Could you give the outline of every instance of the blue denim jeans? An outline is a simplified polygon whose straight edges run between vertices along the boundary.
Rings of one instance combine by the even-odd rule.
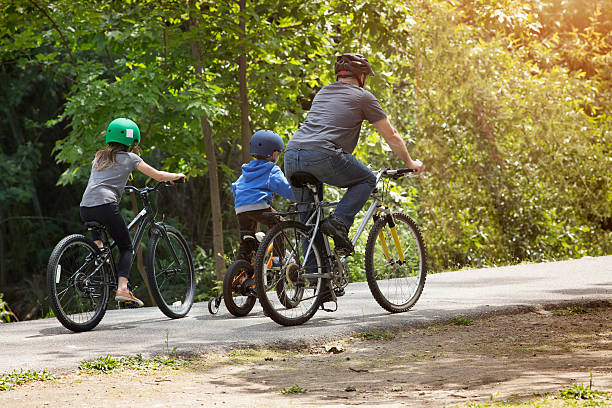
[[[288,180],[294,172],[301,171],[310,173],[324,183],[338,187],[348,189],[336,207],[334,216],[344,223],[348,229],[352,226],[355,216],[363,207],[375,187],[376,181],[375,175],[362,163],[351,154],[341,153],[325,153],[316,150],[286,150],[284,157],[284,164],[285,174]],[[312,202],[314,198],[308,189],[292,187],[294,194],[298,202]],[[302,210],[308,206],[303,205]]]

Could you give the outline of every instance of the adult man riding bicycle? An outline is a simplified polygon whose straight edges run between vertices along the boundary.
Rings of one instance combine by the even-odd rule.
[[[334,239],[336,251],[342,255],[349,255],[354,249],[348,237],[348,231],[354,221],[355,216],[365,204],[375,186],[375,176],[366,166],[354,157],[352,153],[358,142],[362,121],[366,120],[374,126],[396,155],[404,161],[407,167],[420,174],[425,168],[422,162],[411,158],[403,140],[397,131],[390,123],[378,100],[368,91],[364,89],[367,76],[375,75],[366,57],[358,54],[343,54],[338,56],[335,65],[336,82],[322,88],[315,97],[305,123],[297,131],[287,145],[284,161],[284,167],[287,178],[297,171],[304,171],[312,174],[322,182],[339,187],[348,189],[338,204],[333,215],[325,219],[321,225],[321,231]],[[309,189],[292,187],[298,202],[310,202],[314,199]],[[308,208],[306,204],[302,204],[299,210],[304,211]],[[307,220],[307,214],[302,213],[302,221]]]

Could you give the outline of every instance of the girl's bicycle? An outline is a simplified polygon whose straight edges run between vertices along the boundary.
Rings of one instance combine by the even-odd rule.
[[[103,245],[101,249],[89,238],[81,234],[74,234],[65,237],[57,244],[51,254],[47,269],[47,283],[52,310],[57,318],[66,328],[75,332],[88,331],[97,326],[106,312],[110,297],[117,288],[117,267],[111,251],[117,244],[110,243],[104,226],[96,222],[88,222],[84,225],[91,230],[98,230],[103,238]],[[147,278],[152,296],[156,304],[165,315],[173,319],[184,317],[192,307],[195,293],[195,273],[190,250],[186,241],[180,232],[175,228],[162,222],[156,221],[157,212],[153,209],[149,194],[171,184],[159,182],[153,187],[138,188],[131,186],[125,186],[125,193],[135,192],[145,206],[128,226],[129,230],[137,228],[131,242],[136,251],[146,230],[150,238],[146,254],[146,266]]]
[[[334,207],[338,202],[326,202],[319,198],[323,187],[322,183],[311,174],[304,172],[295,172],[289,181],[296,187],[309,189],[315,198],[310,208],[311,214],[306,222],[285,221],[270,229],[259,246],[254,267],[257,294],[264,311],[277,323],[288,326],[301,324],[309,320],[320,307],[327,311],[337,311],[337,297],[342,296],[350,278],[345,256],[340,256],[331,248],[328,237],[320,232],[320,224],[324,218],[325,209]],[[427,271],[426,252],[421,234],[415,222],[406,214],[392,211],[384,205],[383,199],[390,190],[388,180],[401,178],[413,172],[409,169],[385,170],[377,171],[376,180],[377,186],[371,195],[372,202],[351,241],[356,244],[371,218],[375,220],[369,232],[365,250],[365,273],[370,291],[380,306],[392,313],[407,311],[418,301],[424,287]],[[279,266],[269,269],[266,264],[266,253],[273,242],[284,244],[286,256],[279,260]],[[279,282],[283,282],[283,292],[279,296],[276,292]],[[325,303],[334,302],[336,309],[327,309]],[[296,211],[280,213],[280,215],[300,214]],[[291,307],[285,306],[289,298]]]

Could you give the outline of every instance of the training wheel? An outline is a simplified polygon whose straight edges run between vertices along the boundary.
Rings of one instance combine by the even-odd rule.
[[[208,302],[208,307],[209,313],[214,315],[215,314],[219,311],[219,303],[221,302],[217,302],[217,299],[213,297],[214,298],[210,298]]]

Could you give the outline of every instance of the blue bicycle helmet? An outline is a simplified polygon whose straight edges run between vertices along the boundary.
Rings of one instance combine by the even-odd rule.
[[[281,137],[275,132],[268,130],[259,130],[252,135],[250,142],[250,154],[254,156],[271,157],[275,150],[281,152],[284,148],[284,143]]]

